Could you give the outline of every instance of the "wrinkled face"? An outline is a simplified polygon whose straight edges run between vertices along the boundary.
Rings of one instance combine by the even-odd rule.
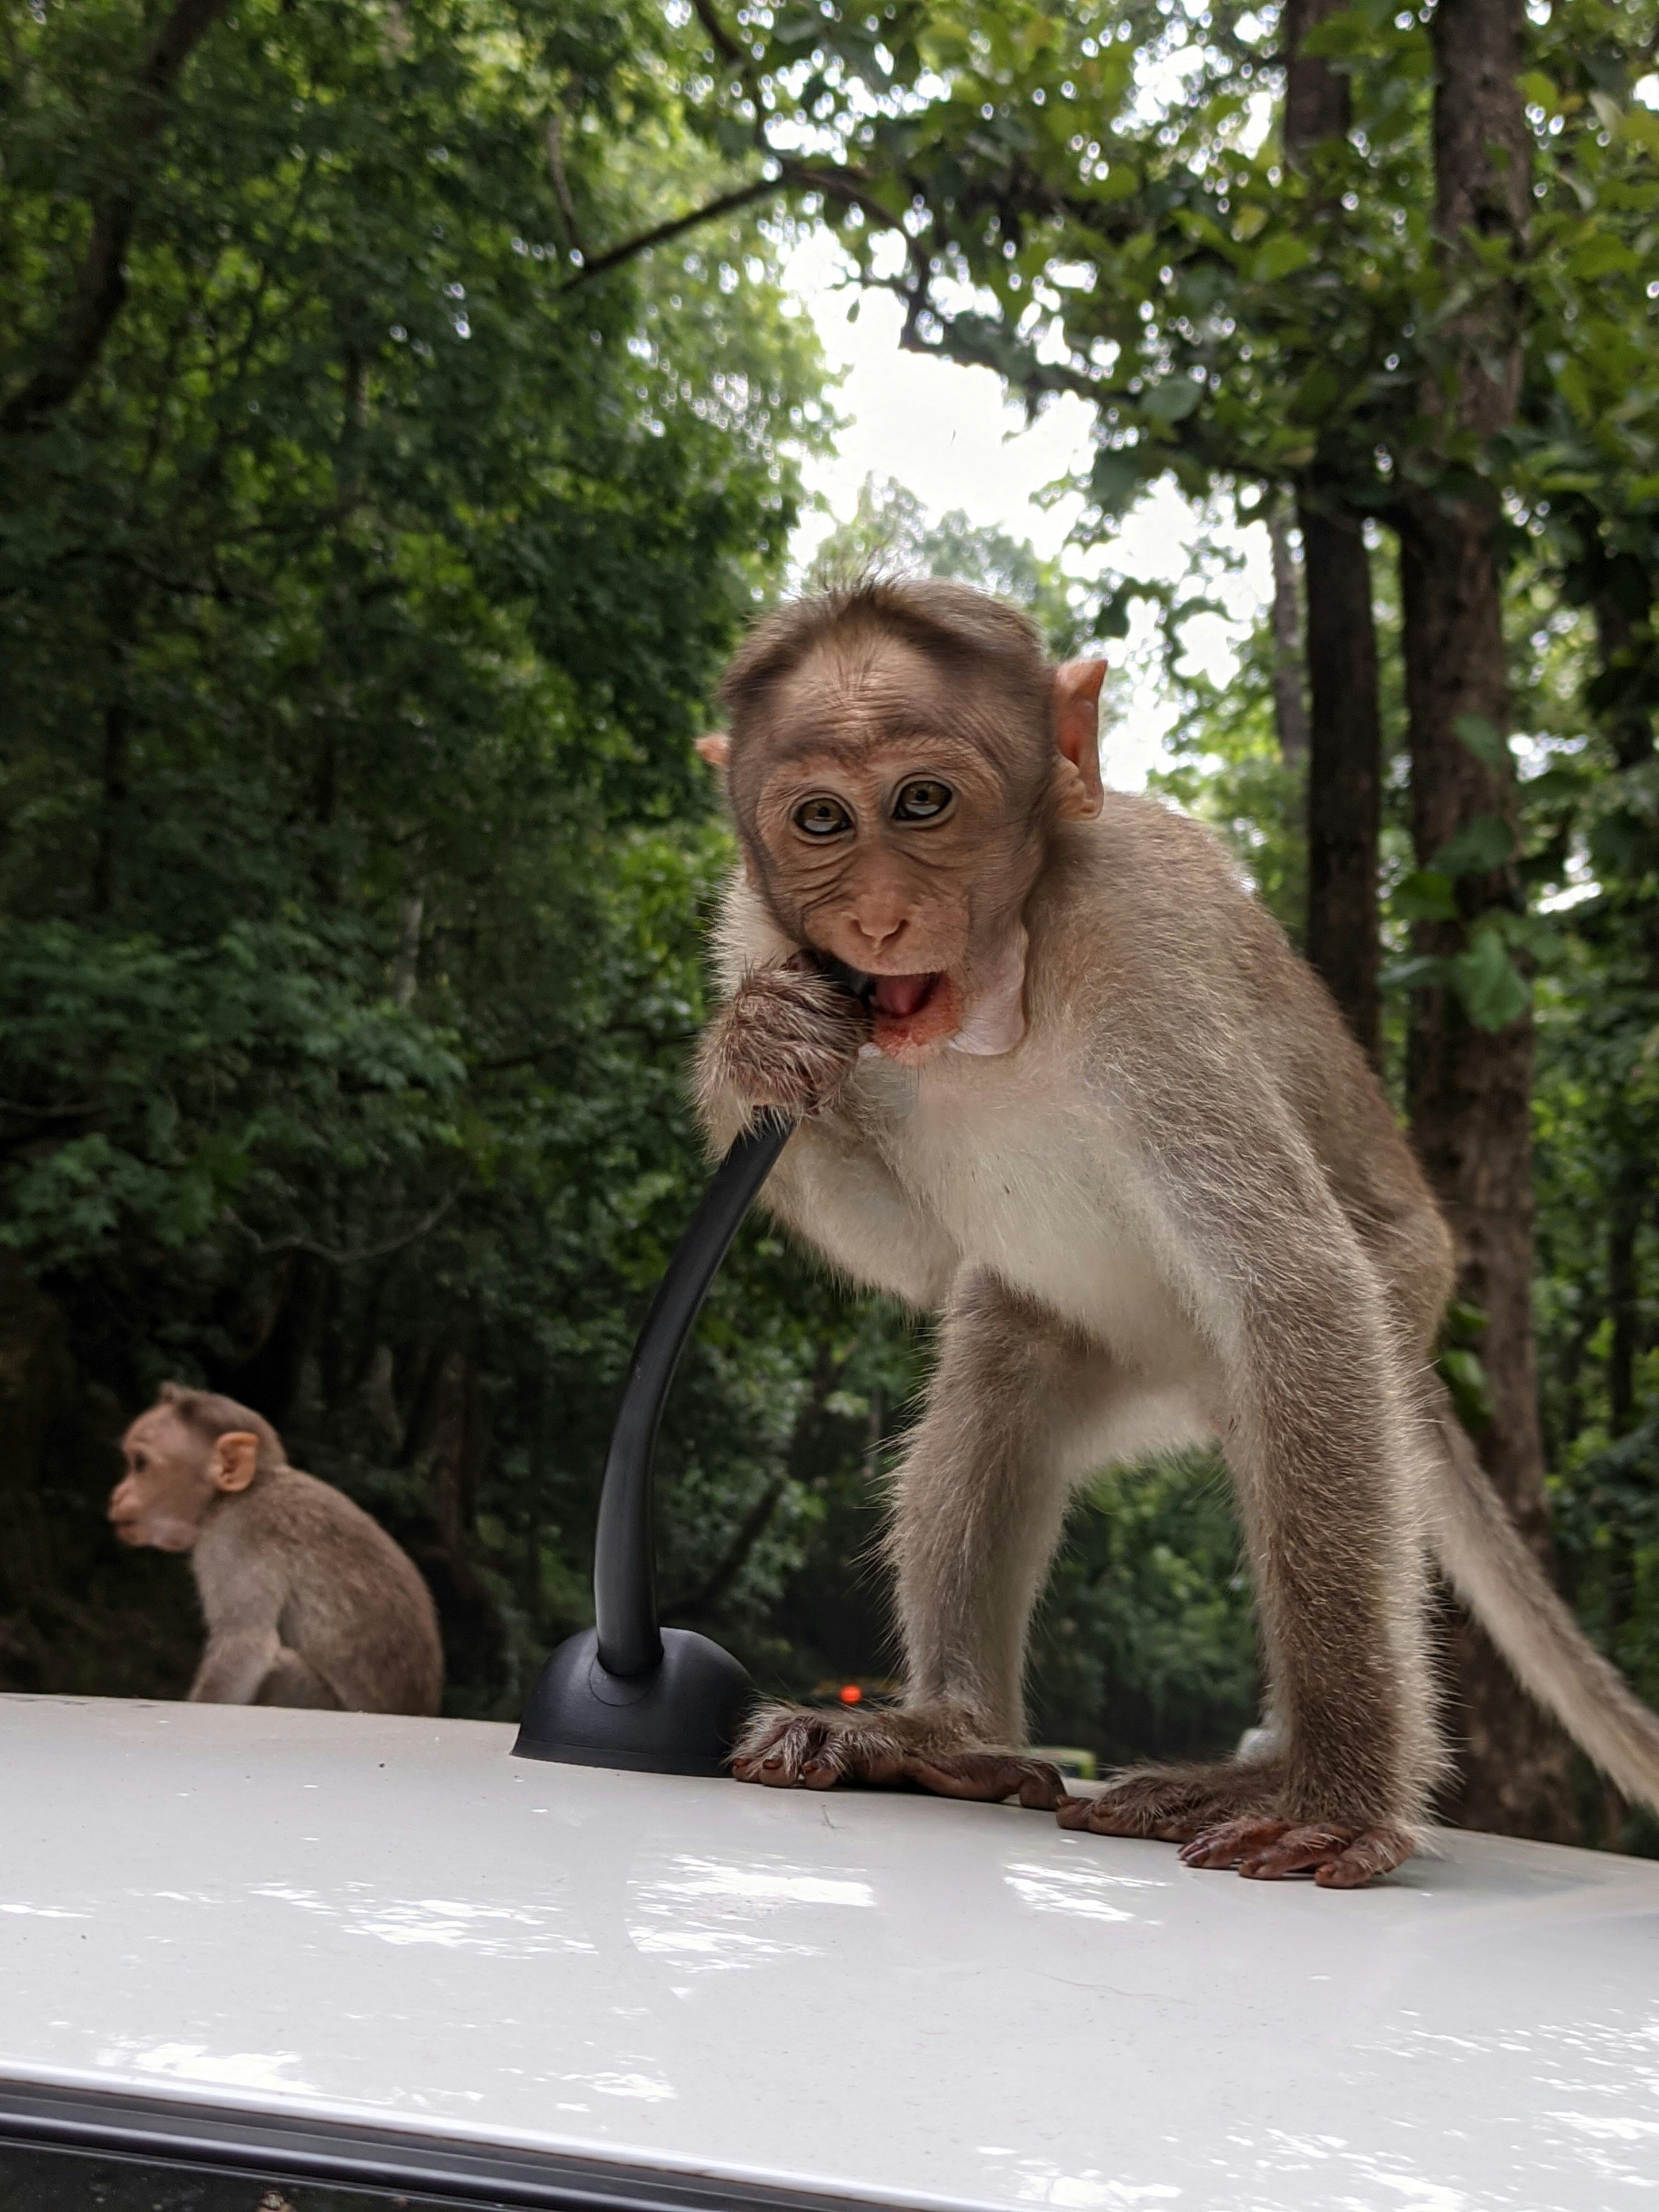
[[[131,1425],[121,1443],[126,1472],[111,1495],[107,1513],[120,1541],[134,1547],[149,1546],[171,1552],[188,1552],[198,1540],[203,1515],[218,1491],[212,1473],[212,1447],[163,1407],[146,1413]]]
[[[1053,741],[1032,705],[995,692],[901,640],[888,638],[825,646],[790,672],[770,698],[765,732],[746,733],[733,768],[733,796],[753,877],[786,933],[873,981],[874,1041],[894,1058],[924,1060],[960,1028],[977,978],[988,972],[1013,931],[1042,860]]]

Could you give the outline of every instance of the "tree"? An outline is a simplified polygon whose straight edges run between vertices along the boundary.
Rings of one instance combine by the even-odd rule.
[[[964,581],[1025,607],[1042,630],[1050,652],[1060,659],[1070,655],[1079,643],[1083,627],[1076,587],[1065,575],[1058,561],[1040,557],[1030,544],[994,526],[975,526],[963,510],[953,510],[932,521],[918,498],[894,479],[880,483],[868,477],[860,488],[853,517],[825,535],[804,579],[809,588],[825,590],[866,574],[885,572],[917,574]]]
[[[707,220],[694,246],[573,264],[570,236],[637,238],[710,183],[656,17],[577,11],[550,25],[485,0],[295,11],[252,0],[207,27],[141,143],[118,127],[155,47],[136,7],[111,4],[26,22],[14,55],[0,235],[0,391],[14,396],[0,495],[0,641],[7,704],[0,856],[3,1296],[16,1528],[0,1605],[10,1679],[30,1686],[161,1687],[181,1678],[193,1633],[184,1583],[161,1563],[117,1560],[100,1522],[111,1432],[169,1370],[212,1382],[275,1419],[297,1457],[371,1504],[413,1547],[441,1596],[459,1710],[499,1707],[543,1643],[582,1614],[582,1560],[613,1392],[650,1285],[701,1170],[678,1079],[702,992],[697,915],[726,851],[690,741],[737,627],[778,576],[797,497],[793,453],[821,419],[816,350],[779,292],[773,245],[741,214]],[[787,1455],[834,1301],[754,1246],[721,1289],[678,1410],[665,1585],[756,1633],[805,1510]],[[67,373],[64,337],[113,223],[120,293]],[[781,1473],[786,1493],[763,1527],[752,1516]]]

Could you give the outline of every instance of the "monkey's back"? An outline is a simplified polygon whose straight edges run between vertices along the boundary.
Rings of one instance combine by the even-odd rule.
[[[257,1547],[282,1579],[283,1593],[279,1632],[283,1643],[305,1658],[347,1711],[424,1715],[439,1711],[444,1666],[435,1609],[427,1584],[410,1559],[373,1517],[337,1489],[300,1470],[284,1467],[264,1474],[249,1491],[220,1508],[219,1527],[228,1533],[228,1508],[235,1508],[239,1543]],[[211,1525],[198,1547],[198,1567],[210,1570]]]
[[[1109,792],[1100,817],[1060,826],[1054,868],[1033,904],[1033,985],[1042,992],[1057,968],[1063,993],[1087,1001],[1085,1025],[1102,1036],[1138,1032],[1150,1047],[1179,1037],[1209,1066],[1218,1087],[1259,1075],[1275,1091],[1325,1170],[1333,1190],[1392,1285],[1412,1336],[1427,1346],[1452,1285],[1452,1249],[1449,1234],[1409,1143],[1395,1121],[1382,1082],[1350,1034],[1327,988],[1249,886],[1212,831],[1153,799]]]

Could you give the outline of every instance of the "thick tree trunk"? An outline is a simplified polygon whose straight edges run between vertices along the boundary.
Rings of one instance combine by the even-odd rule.
[[[1328,455],[1298,489],[1297,511],[1303,541],[1309,693],[1307,814],[1308,900],[1305,948],[1355,1036],[1375,1065],[1381,1061],[1378,878],[1382,769],[1376,654],[1369,560],[1361,518],[1342,495],[1340,470]],[[1322,58],[1302,52],[1308,33],[1342,4],[1342,0],[1287,0],[1283,20],[1287,58],[1283,134],[1287,161],[1315,175],[1315,205],[1340,221],[1334,197],[1321,187],[1313,156],[1320,143],[1344,137],[1352,118],[1349,82]]]
[[[1516,826],[1515,777],[1490,744],[1510,726],[1507,676],[1497,554],[1498,501],[1470,472],[1452,477],[1449,465],[1513,421],[1521,371],[1519,301],[1513,284],[1482,267],[1474,245],[1523,246],[1528,191],[1528,143],[1519,93],[1520,0],[1441,0],[1434,18],[1436,228],[1448,283],[1468,289],[1441,329],[1451,366],[1424,396],[1444,477],[1408,495],[1400,519],[1403,627],[1411,747],[1413,836],[1419,865],[1430,867],[1452,838],[1483,817]],[[1487,1316],[1481,1346],[1492,1413],[1479,1440],[1482,1460],[1527,1540],[1547,1566],[1553,1562],[1534,1364],[1531,1099],[1534,1035],[1528,1013],[1493,1031],[1476,1024],[1448,985],[1419,993],[1412,1011],[1407,1077],[1413,1128],[1422,1160],[1459,1240],[1461,1297]],[[1451,1809],[1465,1824],[1559,1838],[1578,1833],[1569,1746],[1526,1697],[1484,1637],[1466,1623],[1454,1640],[1464,1743],[1462,1781]],[[1515,871],[1509,864],[1457,880],[1459,919],[1423,926],[1418,949],[1443,959],[1458,955],[1483,917],[1521,903]]]
[[[1308,491],[1298,502],[1307,588],[1307,653],[1311,705],[1307,810],[1309,882],[1306,951],[1329,988],[1353,1035],[1376,1066],[1381,1059],[1378,873],[1382,780],[1376,653],[1369,556],[1359,517]]]

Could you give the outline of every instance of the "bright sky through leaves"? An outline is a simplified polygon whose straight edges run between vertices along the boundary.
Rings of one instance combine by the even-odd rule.
[[[791,551],[803,567],[834,522],[849,518],[866,477],[896,478],[936,514],[962,507],[975,524],[1000,526],[1047,555],[1061,549],[1082,506],[1073,495],[1049,503],[1040,495],[1087,459],[1091,411],[1082,400],[1062,396],[1027,430],[1018,408],[1006,404],[995,374],[900,351],[901,307],[890,295],[865,294],[855,322],[847,319],[856,294],[842,285],[848,265],[831,238],[820,230],[805,238],[789,258],[789,280],[812,314],[827,356],[844,374],[833,404],[846,420],[834,453],[808,462],[806,484],[827,505],[804,516]],[[1122,719],[1105,734],[1107,775],[1119,787],[1139,788],[1157,759],[1173,713],[1160,681],[1151,611],[1139,607],[1130,638],[1107,649],[1115,665],[1127,653],[1137,674]],[[1271,592],[1266,532],[1211,532],[1243,550],[1244,568],[1211,585],[1233,620],[1201,615],[1186,626],[1188,663],[1222,682],[1235,665],[1234,641],[1252,621]],[[1174,580],[1188,574],[1203,526],[1189,503],[1164,485],[1129,517],[1110,555],[1110,565],[1136,575]],[[1066,564],[1086,574],[1102,565],[1098,554],[1072,554]]]

